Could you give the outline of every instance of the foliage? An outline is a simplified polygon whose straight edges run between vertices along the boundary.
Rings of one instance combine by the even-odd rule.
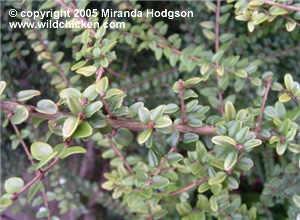
[[[30,209],[36,218],[60,219],[70,213],[76,218],[91,215],[98,219],[252,219],[291,219],[300,218],[300,162],[299,103],[300,99],[299,74],[299,37],[300,3],[292,2],[260,0],[195,1],[162,3],[129,1],[99,2],[77,2],[56,0],[55,2],[9,1],[2,5],[2,69],[4,81],[0,82],[3,133],[1,141],[4,184],[1,199],[1,211],[7,212],[13,205],[12,213]],[[123,18],[127,25],[122,29],[106,29],[103,25],[98,29],[9,29],[7,23],[13,21],[28,22],[31,18],[10,18],[7,11],[13,8],[19,11],[36,10],[69,10],[73,16],[74,9],[111,8],[126,10],[154,8],[161,10],[163,6],[171,10],[194,10],[194,17],[172,20],[148,17],[136,18]],[[109,20],[97,17],[64,18],[77,22],[105,22]]]

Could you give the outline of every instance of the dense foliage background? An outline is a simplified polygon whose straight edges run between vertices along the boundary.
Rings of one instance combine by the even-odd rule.
[[[13,1],[1,2],[1,71],[1,93],[2,122],[1,141],[1,215],[3,219],[33,219],[37,218],[60,219],[255,219],[300,219],[300,190],[299,93],[300,51],[299,36],[300,4],[295,1],[231,0],[223,1],[137,1],[56,1],[51,2],[35,1]],[[178,18],[171,20],[164,18],[115,18],[126,23],[126,29],[10,29],[8,23],[13,21],[28,22],[31,18],[9,17],[8,12],[12,7],[18,11],[31,10],[67,10],[82,9],[147,10],[190,10],[194,12],[194,18]],[[81,146],[60,162],[56,159],[64,146]],[[56,152],[46,160],[36,154],[33,148]],[[23,193],[16,193],[36,176],[41,178]],[[79,18],[84,20],[104,22],[104,18]],[[43,172],[51,162],[55,162],[44,177]],[[29,159],[25,152],[26,148],[35,161]],[[18,179],[6,180],[12,177],[22,178],[24,183]],[[29,108],[16,107],[16,102]],[[60,112],[71,112],[71,116]],[[64,125],[66,120],[70,121],[68,126]],[[12,204],[11,198],[17,199]]]

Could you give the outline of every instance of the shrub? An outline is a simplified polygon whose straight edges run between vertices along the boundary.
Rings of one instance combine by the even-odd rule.
[[[10,1],[2,4],[2,70],[5,81],[0,82],[2,117],[2,176],[5,181],[2,188],[1,209],[6,215],[19,212],[37,218],[60,219],[82,219],[89,215],[97,219],[278,219],[300,219],[300,180],[299,107],[300,93],[299,82],[299,36],[300,4],[292,0],[288,3],[263,0],[245,0],[171,2],[165,3],[126,1],[102,2],[77,2],[56,0],[52,2]],[[73,16],[77,9],[101,9],[145,11],[150,8],[159,11],[194,11],[194,17],[173,19],[144,17],[115,19],[126,22],[125,28],[113,29],[104,26],[114,18],[104,19],[99,15],[95,17],[60,18],[60,21],[81,22],[104,22],[99,29],[40,29],[36,27],[24,29],[8,28],[11,22],[30,22],[33,18],[25,17],[11,18],[8,14],[9,10],[26,11],[68,10]],[[54,17],[46,17],[38,22],[56,21]]]

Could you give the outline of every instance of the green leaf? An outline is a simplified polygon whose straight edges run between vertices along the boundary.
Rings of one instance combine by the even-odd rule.
[[[103,92],[104,93],[105,93],[108,87],[108,79],[107,77],[103,77],[100,81],[95,84],[96,91],[99,93]]]
[[[22,90],[24,91],[20,91],[17,95],[18,98],[16,99],[21,102],[21,101],[25,101],[30,99],[36,96],[39,96],[41,94],[40,91],[36,90]]]
[[[88,119],[89,118],[94,114],[101,109],[103,105],[101,101],[96,101],[92,103],[87,106],[84,110],[85,115]]]
[[[168,211],[166,210],[163,210],[159,211],[154,214],[153,214],[152,218],[155,220],[163,219],[161,218],[166,215],[167,215]]]
[[[295,21],[291,22],[293,21],[288,21],[288,23],[287,21],[285,25],[288,32],[292,32],[295,28],[297,24]]]
[[[75,131],[76,130],[79,123],[79,117],[75,117],[71,116],[69,117],[65,120],[65,121],[63,125],[62,132],[63,136],[66,138],[70,137]]]
[[[5,90],[6,86],[7,85],[5,81],[0,81],[0,94],[1,96],[4,90]]]
[[[171,146],[174,147],[175,145],[176,147],[179,142],[180,135],[178,131],[173,132],[167,139],[167,143]]]
[[[223,147],[236,146],[237,144],[235,140],[230,137],[226,136],[216,136],[212,138],[212,142],[217,145]]]
[[[157,120],[157,119],[162,117],[163,114],[166,107],[166,105],[161,105],[159,106],[154,109],[150,111],[150,120],[153,121]]]
[[[232,176],[228,176],[226,180],[226,184],[232,189],[238,189],[239,188],[239,184],[237,180]]]
[[[294,195],[293,197],[293,201],[298,208],[300,208],[300,195]]]
[[[184,86],[189,86],[197,84],[203,80],[203,78],[197,77],[193,77],[191,78],[190,78],[183,83]]]
[[[162,128],[170,126],[172,123],[171,119],[167,117],[163,117],[156,119],[154,122],[154,128]]]
[[[14,202],[10,199],[4,196],[6,196],[5,194],[1,196],[0,201],[0,210],[3,211],[13,203]]]
[[[284,135],[286,135],[289,129],[290,129],[291,121],[290,119],[285,119],[279,126],[277,130],[278,132]]]
[[[286,87],[288,92],[292,92],[294,89],[294,85],[293,76],[292,78],[291,74],[285,74],[284,81]]]
[[[208,182],[210,184],[208,185],[213,185],[222,183],[226,178],[227,176],[225,172],[221,171],[220,171],[216,173],[214,177],[210,178]]]
[[[150,149],[148,152],[148,158],[149,164],[151,167],[155,167],[159,165],[159,162],[155,153]]]
[[[107,99],[111,98],[111,97],[123,94],[123,91],[118,89],[112,88],[113,89],[109,89],[106,93],[105,97],[103,98]]]
[[[287,93],[283,93],[279,98],[279,102],[284,103],[288,102],[292,99],[291,98]]]
[[[287,143],[282,143],[278,142],[276,145],[276,151],[278,155],[283,155],[285,152],[287,148]]]
[[[36,107],[35,110],[41,113],[46,114],[55,114],[57,111],[57,105],[52,101],[48,99],[43,99],[38,102]]]
[[[5,182],[4,187],[6,191],[8,194],[12,194],[16,192],[17,192],[23,188],[24,184],[24,183],[23,179],[16,177],[12,177],[8,179]]]
[[[174,104],[175,103],[171,103],[167,105],[164,111],[165,114],[172,114],[178,111],[179,109],[178,105]]]
[[[174,152],[173,152],[167,156],[168,158],[168,162],[171,166],[173,163],[176,163],[182,160],[183,158],[183,157],[180,153]]]
[[[192,111],[197,105],[199,101],[197,100],[193,100],[189,102],[185,105],[186,107],[186,112],[188,113]]]
[[[128,146],[132,143],[133,139],[134,138],[132,133],[131,132],[131,131],[126,128],[119,128],[114,136],[117,143],[123,146]]]
[[[53,151],[52,147],[48,144],[43,142],[38,141],[33,143],[32,144],[30,148],[31,153],[34,158],[38,160],[42,160],[45,157],[52,153]]]
[[[189,90],[185,90],[183,94],[183,99],[185,100],[191,98],[196,98],[199,96],[191,89],[187,89]]]
[[[10,119],[11,123],[14,124],[20,124],[25,121],[28,117],[29,116],[29,112],[28,112],[27,108],[21,105],[18,105],[14,107],[13,115]]]
[[[154,176],[152,180],[152,187],[155,189],[161,188],[167,186],[169,184],[169,180],[165,177],[158,175],[156,176]]]
[[[69,96],[67,99],[67,101],[68,107],[73,114],[77,116],[79,112],[82,112],[83,110],[83,108],[80,101],[78,100],[79,99],[72,96]]]
[[[208,182],[204,181],[206,182],[201,183],[198,188],[198,192],[201,193],[202,193],[210,189],[210,184],[209,186]]]
[[[228,155],[227,155],[224,163],[224,167],[226,171],[230,170],[235,164],[237,159],[238,154],[237,151],[233,151],[235,152],[229,152]]]
[[[86,149],[83,149],[85,148],[78,146],[74,146],[76,147],[70,147],[61,152],[60,157],[62,159],[63,159],[71,155],[76,154],[82,153],[86,153]]]
[[[97,70],[97,68],[95,66],[91,65],[89,66],[82,67],[76,70],[76,73],[78,73],[87,77],[88,77],[94,74]]]
[[[281,7],[277,6],[272,6],[269,10],[270,14],[273,15],[277,16],[278,15],[283,15],[288,13],[289,12],[285,9]]]
[[[28,191],[27,198],[27,203],[28,203],[33,199],[35,195],[42,186],[42,182],[40,181],[36,181],[38,182],[33,183],[30,187]]]
[[[73,138],[85,138],[91,136],[93,132],[93,130],[91,126],[88,121],[84,121],[80,124],[79,125],[76,130],[72,135]]]
[[[192,133],[185,133],[183,136],[183,143],[189,143],[197,141],[199,138],[200,137],[196,134]]]
[[[152,128],[150,128],[148,129],[143,131],[138,135],[138,139],[137,140],[140,145],[141,145],[147,141],[152,133]]]
[[[236,140],[238,143],[242,143],[244,142],[249,131],[249,127],[245,127],[241,129],[236,135]]]
[[[234,120],[236,116],[236,111],[232,103],[233,102],[227,102],[225,106],[225,114],[228,121]]]
[[[94,128],[103,128],[107,126],[107,119],[104,114],[103,114],[100,112],[96,112],[89,120],[90,125]]]
[[[255,18],[254,21],[254,25],[257,25],[263,22],[268,19],[268,15],[267,15],[263,13],[259,13]]]
[[[262,144],[262,141],[257,139],[251,139],[253,140],[246,141],[243,145],[245,149],[249,149],[260,145]]]
[[[144,107],[141,107],[138,112],[138,114],[140,121],[144,124],[148,124],[150,121],[150,113],[148,109]]]
[[[75,64],[71,67],[71,71],[77,70],[78,69],[84,66],[87,62],[88,61],[81,61]]]
[[[70,96],[77,97],[75,98],[80,98],[81,96],[81,95],[80,91],[74,88],[65,88],[67,89],[63,89],[59,94],[62,99],[65,99],[69,97]]]
[[[39,169],[53,159],[58,153],[58,151],[54,151],[56,152],[53,152],[50,154],[42,158],[39,163],[38,163],[36,168],[34,169],[38,170]]]
[[[241,169],[247,171],[245,170],[250,170],[253,166],[254,164],[252,160],[250,158],[246,157],[242,157],[240,161],[238,162],[237,166]]]

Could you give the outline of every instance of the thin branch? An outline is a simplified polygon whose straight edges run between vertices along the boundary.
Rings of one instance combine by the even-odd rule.
[[[154,176],[158,175],[161,171],[163,167],[167,161],[168,160],[168,156],[174,151],[176,150],[176,147],[172,147],[169,151],[165,157],[163,161],[157,169],[155,173],[153,174]],[[152,184],[152,180],[150,179],[146,184],[146,186],[150,186]]]
[[[26,153],[28,158],[30,161],[33,167],[35,165],[34,161],[33,161],[30,153],[27,146],[26,145],[20,134],[20,133],[16,125],[12,123],[11,123],[20,141],[22,146]],[[48,204],[46,196],[45,189],[42,193],[44,202],[46,208],[48,208],[48,217],[47,215],[48,220],[52,219],[51,218],[50,211],[48,207]],[[36,170],[35,172],[36,176],[38,176],[38,172]]]
[[[75,13],[73,9],[72,11],[72,9],[65,4],[60,0],[56,0],[57,3],[61,5],[61,6],[69,11],[71,11],[69,12],[73,15],[75,15]],[[84,22],[85,24],[89,22],[85,19],[87,18],[81,17],[79,14],[78,18]],[[92,29],[90,29],[90,32],[94,35],[97,33]],[[73,2],[73,5],[74,9],[78,9],[77,8],[76,6]]]
[[[115,129],[122,128],[126,128],[132,131],[140,131],[145,130],[149,128],[148,125],[145,125],[140,122],[138,122],[127,120],[121,120],[110,118],[108,118],[107,121],[110,126]],[[174,125],[174,129],[179,132],[182,133],[193,133],[201,135],[210,136],[214,136],[219,135],[214,131],[214,127],[192,127],[185,125]],[[39,113],[39,112],[32,111],[30,110],[30,106],[26,105],[22,105],[25,107],[29,110],[30,115],[34,117],[46,119],[51,120],[55,120],[60,117],[63,116],[72,116],[73,114],[66,112],[62,112],[58,111],[57,113],[51,115]],[[1,100],[1,110],[3,111],[10,112],[14,110],[15,106],[20,104],[14,102]],[[251,132],[249,133],[254,133],[258,139],[263,140],[268,140],[272,137],[267,137],[263,136],[257,132]]]
[[[129,80],[132,80],[130,77],[124,76],[112,70],[108,67],[106,68],[105,68],[108,72],[117,77]]]
[[[193,35],[190,30],[190,26],[185,16],[184,18],[183,18],[188,32],[191,39],[194,44],[197,45],[197,43],[196,43]],[[183,4],[180,4],[181,11],[185,11]]]
[[[129,165],[123,156],[118,149],[107,135],[104,135],[105,138],[109,140],[110,143],[114,150],[121,159],[126,167],[127,167],[128,171],[130,172],[133,177],[136,177],[134,173]]]
[[[296,7],[288,5],[278,3],[267,0],[263,0],[264,3],[269,5],[276,6],[287,9],[288,10],[300,11],[300,7]]]
[[[294,51],[298,49],[299,47],[300,49],[300,45],[297,45],[297,46],[284,50],[283,50],[272,55],[268,55],[267,58],[274,58],[284,55],[282,54],[286,54]]]
[[[147,204],[149,211],[149,215],[148,219],[151,220],[153,220],[151,209],[151,206],[148,200]]]
[[[183,91],[184,89],[183,82],[180,78],[178,82],[179,84],[179,89],[178,87],[180,94],[179,93],[180,98],[181,108],[182,115],[181,119],[182,117],[182,125],[186,124],[188,120],[186,117],[186,107],[184,103],[184,95]]]
[[[271,86],[272,78],[270,75],[267,82],[267,86],[265,94],[263,100],[261,108],[260,115],[258,118],[258,122],[255,128],[256,133],[257,132],[261,130],[261,127],[260,127],[262,119],[263,119],[263,114],[265,106],[267,99],[268,94]]]
[[[103,73],[104,73],[104,70],[102,66],[101,66],[97,72],[97,77],[95,83],[99,82],[101,78]]]
[[[22,189],[17,192],[15,192],[11,198],[11,200],[15,200],[23,193],[28,189],[29,189],[31,185],[32,185],[36,182],[44,177],[46,173],[54,167],[59,161],[59,157],[60,156],[56,157],[50,165],[38,175],[24,186]],[[70,144],[70,141],[67,141],[66,144],[62,150],[62,151],[66,149]]]

